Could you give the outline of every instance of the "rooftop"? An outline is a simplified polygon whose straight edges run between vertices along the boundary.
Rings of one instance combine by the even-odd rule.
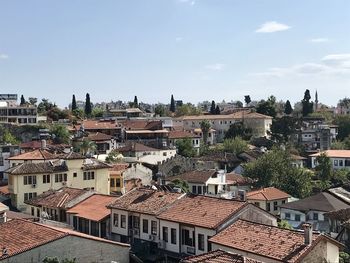
[[[26,162],[12,167],[5,171],[6,173],[14,175],[31,174],[41,174],[46,173],[61,172],[65,172],[69,171],[65,163],[58,161],[52,162],[54,161],[49,161],[51,162],[46,162],[34,163]]]
[[[350,207],[348,204],[335,197],[331,194],[326,192],[322,192],[315,195],[296,201],[284,204],[279,207],[289,209],[306,212],[312,210],[318,211],[327,212],[328,212],[336,210],[345,209]]]
[[[120,129],[120,127],[116,121],[112,120],[106,120],[108,121],[102,120],[84,120],[81,124],[75,125],[73,126],[73,130],[79,130],[83,126],[85,130],[100,130],[107,129],[105,130],[116,129]]]
[[[82,195],[86,195],[86,197],[88,197],[87,193],[92,193],[87,190],[67,187],[64,187],[58,190],[51,190],[47,191],[42,194],[38,195],[36,198],[26,201],[25,203],[30,205],[43,207],[60,208],[68,208],[68,204],[75,199],[84,196]]]
[[[38,149],[30,152],[28,152],[14,156],[8,158],[8,160],[50,160],[57,159],[57,156],[53,154],[46,150]]]
[[[161,130],[162,128],[162,122],[159,120],[124,120],[126,121],[121,121],[122,125],[124,126],[126,130]]]
[[[118,197],[99,194],[94,194],[83,201],[77,204],[73,207],[67,210],[67,213],[72,214],[76,215],[75,216],[83,218],[94,221],[100,221],[110,215],[110,211],[106,206],[110,204],[115,201]]]
[[[241,118],[250,119],[272,119],[272,117],[254,112],[250,112],[246,110],[242,111],[236,112],[235,113],[224,115],[225,114],[215,115],[205,115],[185,116],[181,118],[184,120],[203,120],[208,119],[206,120],[227,119],[243,119]]]
[[[85,170],[103,169],[110,169],[112,166],[106,163],[93,158],[89,159],[86,159],[84,160],[82,169]]]
[[[178,179],[191,183],[199,183],[203,184],[207,182],[209,178],[211,178],[215,173],[216,175],[217,171],[213,169],[209,170],[197,170],[186,172],[182,174],[176,176],[168,177],[165,179],[172,181]]]
[[[103,133],[97,132],[95,133],[90,133],[88,136],[88,138],[92,141],[108,141],[112,139],[113,137],[109,135]]]
[[[153,215],[157,215],[169,206],[182,197],[183,194],[170,192],[161,191],[145,188],[136,188],[131,191],[120,197],[113,203],[108,207],[122,210],[126,210],[134,212],[143,213]]]
[[[269,188],[264,188],[257,190],[252,191],[247,193],[247,195],[246,195],[248,200],[256,200],[269,201],[281,199],[286,199],[292,196],[274,187],[267,187]]]
[[[221,250],[217,250],[195,256],[191,256],[184,259],[179,262],[183,263],[262,263],[262,262],[239,255]]]
[[[129,245],[108,240],[88,235],[67,229],[53,227],[33,222],[26,220],[19,219],[15,219],[4,223],[0,224],[0,248],[7,248],[7,255],[0,254],[0,260],[13,256],[32,249],[67,236],[75,236],[92,240],[114,244],[116,245],[128,247]]]
[[[69,153],[65,153],[58,155],[59,158],[67,160],[82,159],[86,159],[86,157],[81,154],[76,152],[70,151]]]
[[[324,151],[314,154],[310,155],[310,157],[315,157],[319,156],[323,153],[325,153],[328,157],[335,158],[350,158],[350,150],[326,150],[328,151]]]
[[[223,246],[273,259],[285,262],[296,262],[299,258],[307,253],[314,246],[305,244],[304,233],[298,231],[283,229],[273,226],[265,225],[242,220],[238,220],[227,228],[210,239],[210,242],[222,245]],[[313,243],[324,236],[314,233],[313,236]]]
[[[226,173],[226,182],[227,184],[240,185],[249,185],[253,183],[253,180],[250,178],[242,176],[244,175],[237,174],[233,172],[229,173]]]
[[[200,138],[201,136],[195,134],[187,131],[181,130],[171,130],[169,133],[169,139],[174,139],[191,138]]]
[[[169,209],[159,215],[158,218],[169,221],[198,226],[211,229],[215,229],[219,226],[229,218],[241,209],[247,205],[247,202],[210,197],[198,195],[198,196],[193,195],[189,195],[181,199],[177,202]]]
[[[153,151],[160,151],[159,149],[153,148],[140,143],[134,142],[127,142],[125,146],[120,148],[116,149],[116,151],[121,153],[126,152],[136,152]]]

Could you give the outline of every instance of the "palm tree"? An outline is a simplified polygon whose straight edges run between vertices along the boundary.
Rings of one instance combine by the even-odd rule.
[[[174,186],[179,188],[183,191],[181,192],[188,193],[190,192],[189,186],[187,182],[180,179],[175,179],[171,182],[175,185]]]
[[[86,138],[85,138],[79,143],[78,147],[79,151],[82,155],[87,155],[88,153],[93,154],[97,151],[97,147],[96,143]]]
[[[208,120],[204,120],[200,122],[200,126],[202,131],[204,144],[206,145],[207,143],[209,133],[211,126],[210,122]]]

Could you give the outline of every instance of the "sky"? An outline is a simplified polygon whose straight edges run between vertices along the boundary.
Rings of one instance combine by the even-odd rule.
[[[63,107],[71,103],[72,93],[80,100],[84,100],[86,92],[90,93],[91,101],[96,102],[117,100],[130,101],[137,95],[139,102],[154,103],[169,103],[172,93],[177,100],[195,103],[206,100],[225,101],[244,100],[244,95],[250,95],[253,100],[265,99],[272,94],[279,100],[289,100],[293,103],[301,100],[306,89],[310,90],[313,100],[316,89],[321,103],[335,105],[341,98],[350,97],[350,0],[109,0],[62,0],[58,1],[36,0],[0,0],[0,93],[16,93],[28,97],[47,98]]]

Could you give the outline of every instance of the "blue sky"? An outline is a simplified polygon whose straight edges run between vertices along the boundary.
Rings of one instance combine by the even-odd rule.
[[[273,93],[278,99],[289,99],[293,102],[301,100],[305,89],[310,89],[313,95],[317,88],[321,102],[334,105],[339,99],[350,95],[350,1],[346,0],[138,0],[72,0],[50,1],[40,0],[22,1],[14,0],[8,1],[0,0],[0,93],[15,93],[42,98],[48,98],[61,106],[67,106],[73,93],[80,99],[85,99],[85,93],[89,92],[93,102],[117,100],[133,100],[133,96],[137,94],[139,101],[168,103],[172,94],[178,99],[195,103],[204,100],[243,100],[244,95],[249,94],[253,100],[266,98]]]

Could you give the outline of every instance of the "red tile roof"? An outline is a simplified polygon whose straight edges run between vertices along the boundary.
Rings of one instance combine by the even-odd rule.
[[[140,143],[132,142],[127,142],[125,146],[120,148],[116,149],[116,151],[121,153],[126,152],[135,152],[152,151],[160,151],[159,149],[153,148]]]
[[[87,131],[90,130],[99,130],[108,129],[106,130],[115,129],[120,129],[120,128],[119,124],[115,121],[111,120],[106,121],[92,120],[84,120],[80,125],[76,125],[72,128],[75,130],[79,130],[83,124],[85,130]]]
[[[350,158],[350,150],[329,150],[325,151],[310,155],[310,157],[315,157],[319,156],[323,153],[325,153],[328,157],[341,158]]]
[[[112,139],[113,137],[109,135],[102,133],[98,132],[96,133],[92,133],[88,135],[88,138],[92,141],[108,141]]]
[[[121,121],[121,124],[128,130],[161,130],[162,128],[162,122],[157,120],[158,121],[140,120],[124,120],[126,121]]]
[[[79,217],[94,221],[100,221],[110,215],[110,211],[106,206],[113,202],[118,198],[114,196],[103,195],[99,194],[95,194],[90,197],[79,203],[73,207],[68,210],[67,209],[67,213],[77,215],[75,216]]]
[[[41,224],[21,219],[16,219],[0,224],[0,249],[6,248],[7,252],[7,255],[0,254],[0,260],[13,256],[32,249],[46,244],[53,241],[63,238],[67,236],[75,236],[101,242],[109,243],[125,247],[129,247],[129,245],[108,240],[88,235],[81,233],[68,229],[59,228]]]
[[[45,150],[38,149],[33,151],[24,153],[19,155],[13,156],[8,158],[8,160],[50,160],[57,159],[57,156],[53,154],[46,150]]]
[[[53,173],[54,172],[67,172],[68,170],[66,164],[61,162],[62,161],[56,160],[58,161],[43,162],[35,163],[29,162],[25,162],[10,168],[6,170],[6,173],[14,175],[33,174]]]
[[[181,130],[173,130],[169,132],[168,138],[170,139],[174,139],[191,138],[200,138],[202,137],[193,133]]]
[[[247,193],[247,200],[255,200],[270,201],[274,200],[285,199],[290,197],[290,195],[274,187],[267,187],[269,188],[265,188],[253,191]]]
[[[308,253],[319,240],[326,237],[317,233],[313,233],[312,245],[306,245],[304,241],[304,233],[298,231],[283,229],[273,226],[265,225],[242,220],[238,220],[230,226],[210,239],[210,242],[238,250],[285,262],[296,262],[301,257]],[[333,242],[338,246],[342,246],[337,242],[329,238],[326,239]]]
[[[223,199],[216,198],[198,195],[199,196],[190,195],[181,199],[173,205],[167,210],[159,215],[158,218],[169,221],[177,222],[211,229],[215,229],[249,203],[246,202],[233,200]]]
[[[237,174],[233,172],[226,174],[226,180],[227,184],[240,185],[249,185],[253,183],[253,180],[251,178],[245,177],[239,174]]]
[[[183,196],[183,194],[177,193],[167,192],[150,189],[144,188],[136,188],[131,191],[120,197],[113,203],[108,207],[122,210],[126,210],[139,213],[143,213],[147,214],[156,215],[158,214],[168,207]]]
[[[30,205],[37,206],[55,208],[68,208],[67,205],[72,201],[77,198],[80,198],[85,195],[86,197],[90,196],[86,194],[90,192],[88,190],[66,187],[64,187],[58,190],[51,190],[47,191],[33,199],[26,201],[25,202],[25,203]]]
[[[6,195],[4,196],[9,195],[10,195],[10,194],[9,190],[8,185],[3,185],[5,186],[1,186],[0,189],[0,195]]]
[[[114,172],[122,172],[126,170],[129,166],[129,164],[125,163],[116,163],[118,164],[114,164],[110,165],[113,166],[109,169],[110,173],[110,174],[114,174]]]
[[[217,250],[195,256],[191,256],[184,259],[179,262],[184,263],[263,263],[263,262],[252,259],[250,259],[241,255],[236,254],[228,252],[221,250]]]

